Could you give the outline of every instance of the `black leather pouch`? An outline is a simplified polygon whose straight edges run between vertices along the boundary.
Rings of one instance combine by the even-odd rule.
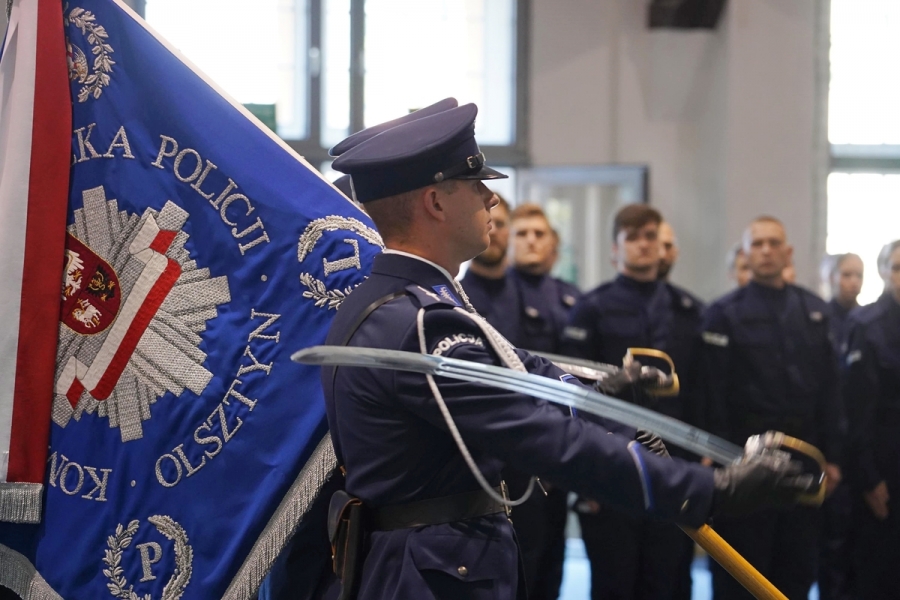
[[[363,507],[361,500],[350,495],[346,491],[341,490],[334,493],[330,502],[328,516],[328,530],[332,551],[334,572],[341,581],[341,593],[338,600],[351,600],[357,596],[362,570],[364,556],[365,534]]]

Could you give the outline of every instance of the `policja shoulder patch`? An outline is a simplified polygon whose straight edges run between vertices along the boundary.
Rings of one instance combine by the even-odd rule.
[[[432,355],[440,356],[455,347],[464,344],[484,347],[484,342],[482,338],[468,333],[459,333],[446,336],[437,343],[432,351]]]

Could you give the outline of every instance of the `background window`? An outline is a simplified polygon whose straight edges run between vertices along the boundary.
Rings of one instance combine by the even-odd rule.
[[[884,244],[900,237],[900,174],[832,173],[828,180],[828,233],[825,250],[830,254],[852,252],[860,254],[865,266],[863,289],[859,297],[860,304],[872,303],[883,292],[883,283],[878,274],[877,257]]]
[[[323,20],[321,52],[322,125],[321,138],[322,146],[326,148],[332,147],[350,134],[350,117],[351,113],[350,92],[351,60],[351,25],[350,0],[329,0],[323,3]]]
[[[831,0],[831,77],[829,99],[829,139],[832,144],[900,144],[900,74],[897,67],[897,60],[900,54],[900,4],[897,0]]]
[[[224,90],[242,104],[275,105],[278,135],[295,140],[307,136],[307,48],[308,12],[306,0],[254,0],[252,11],[247,9],[247,3],[236,0],[147,0],[145,11],[147,21],[164,37]]]
[[[900,3],[895,0],[831,0],[831,29],[829,111],[828,127],[832,165],[827,186],[827,226],[826,249],[829,254],[852,252],[859,254],[865,265],[864,285],[858,301],[862,304],[870,303],[880,295],[883,285],[877,271],[877,255],[884,245],[900,237],[900,109],[900,72],[895,64],[900,52]]]
[[[481,146],[488,147],[491,164],[518,165],[528,159],[517,143],[517,126],[523,116],[516,113],[519,54],[525,51],[519,40],[519,0],[257,0],[248,12],[247,3],[234,0],[146,0],[145,15],[148,22],[222,88],[261,117],[275,112],[277,133],[308,159],[317,162],[328,160],[328,149],[355,130],[394,118],[452,95],[462,103],[475,102],[480,107],[475,129]]]
[[[481,145],[508,145],[514,142],[515,43],[516,15],[515,0],[367,0],[365,4],[365,126],[371,126],[452,95],[462,103],[475,102],[479,107],[476,134]]]
[[[608,165],[575,167],[543,167],[521,170],[517,173],[519,197],[541,204],[560,237],[559,257],[553,269],[554,275],[587,290],[615,277],[616,273],[610,257],[612,222],[617,211],[627,204],[647,201],[648,169],[643,165]]]

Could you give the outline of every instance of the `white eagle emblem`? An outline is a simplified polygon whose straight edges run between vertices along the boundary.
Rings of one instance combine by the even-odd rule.
[[[78,253],[67,249],[67,258],[65,270],[65,280],[63,290],[63,300],[72,297],[81,287],[81,282],[83,274],[84,265]]]
[[[69,70],[69,78],[80,83],[84,83],[90,71],[85,54],[79,47],[74,45],[70,42],[67,43],[67,62]]]

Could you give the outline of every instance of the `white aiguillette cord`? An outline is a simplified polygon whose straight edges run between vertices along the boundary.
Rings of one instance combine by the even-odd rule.
[[[513,500],[505,498],[496,492],[484,476],[476,464],[463,439],[432,375],[426,374],[427,381],[444,418],[448,428],[462,455],[476,480],[486,493],[495,501],[505,506],[511,507],[520,505],[529,499],[534,489],[536,478],[532,477],[526,490],[519,499]],[[458,307],[456,310],[472,319],[485,334],[492,346],[506,366],[517,371],[526,372],[523,364],[510,345],[494,328],[476,313],[471,313]],[[424,329],[424,308],[420,308],[417,315],[417,322],[420,350],[422,354],[428,354]],[[467,306],[471,307],[466,296],[462,294]]]

